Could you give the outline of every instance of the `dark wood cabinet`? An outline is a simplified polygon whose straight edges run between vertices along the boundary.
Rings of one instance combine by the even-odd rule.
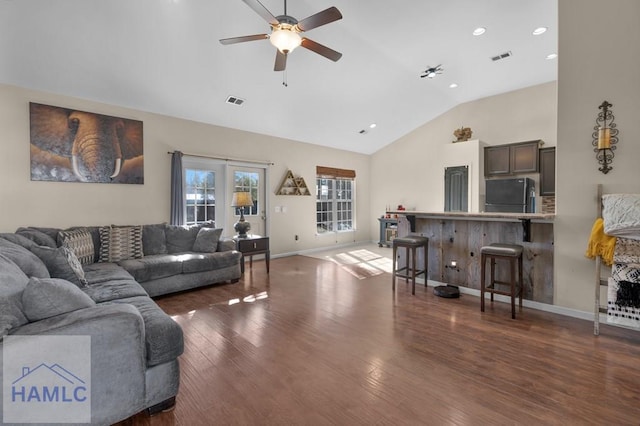
[[[485,163],[485,176],[509,175],[510,171],[510,147],[507,145],[487,147],[486,146],[484,155]]]
[[[511,145],[510,148],[510,161],[511,173],[534,173],[538,171],[538,159],[539,141],[532,141],[523,143]]]
[[[555,157],[556,155],[554,146],[549,148],[543,148],[539,150],[539,159],[540,181],[540,196],[550,196],[555,195]]]
[[[518,174],[530,173],[534,173],[538,171],[538,158],[539,140],[531,141],[512,144],[486,147],[484,152],[485,156],[485,176],[494,176]]]

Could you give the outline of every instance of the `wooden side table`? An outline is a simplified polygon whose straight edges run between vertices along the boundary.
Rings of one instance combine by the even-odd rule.
[[[236,249],[243,254],[241,262],[241,272],[244,274],[245,269],[244,264],[245,257],[248,256],[250,261],[250,268],[252,268],[253,255],[265,254],[266,270],[269,274],[270,251],[269,248],[269,237],[264,237],[259,235],[251,234],[244,238],[240,238],[236,236],[233,238],[236,243]]]

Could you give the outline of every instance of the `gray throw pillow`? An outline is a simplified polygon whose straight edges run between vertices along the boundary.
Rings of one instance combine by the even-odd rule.
[[[198,233],[201,227],[200,225],[185,226],[167,225],[165,230],[166,234],[166,240],[167,250],[169,254],[188,252],[192,250]]]
[[[43,261],[47,268],[51,277],[64,279],[71,282],[79,287],[83,287],[87,285],[87,281],[82,266],[72,250],[66,247],[62,247],[54,249],[48,247],[34,246],[30,250]]]
[[[94,243],[91,234],[87,229],[81,228],[61,231],[58,234],[58,245],[67,247],[72,250],[82,265],[86,265],[94,263]]]
[[[196,252],[212,253],[217,251],[218,242],[220,239],[223,229],[221,228],[201,228],[198,232],[196,239],[193,246],[193,251]]]
[[[28,283],[22,295],[22,304],[24,313],[29,321],[37,321],[85,308],[95,306],[95,302],[85,293],[72,283],[62,279],[52,278],[38,279],[40,278],[31,278]]]
[[[143,225],[142,232],[143,251],[145,255],[167,254],[166,237],[165,230],[166,224],[164,223],[159,224]]]
[[[16,234],[23,236],[33,241],[38,245],[47,247],[56,248],[57,244],[54,238],[43,232],[39,230],[31,228],[19,228],[16,230]]]
[[[3,238],[0,238],[0,253],[12,260],[28,277],[48,278],[50,276],[46,266],[37,256],[27,249]]]

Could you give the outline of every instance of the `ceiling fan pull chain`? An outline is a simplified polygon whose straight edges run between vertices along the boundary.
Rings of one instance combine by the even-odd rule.
[[[284,0],[284,15],[287,15],[287,0]]]
[[[288,87],[287,78],[287,73],[286,68],[283,73],[283,81],[282,85],[285,87]]]

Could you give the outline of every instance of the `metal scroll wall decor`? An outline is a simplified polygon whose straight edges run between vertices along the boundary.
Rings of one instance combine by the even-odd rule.
[[[596,154],[596,158],[601,167],[598,168],[602,173],[607,174],[612,168],[610,165],[612,162],[618,141],[618,131],[616,123],[614,123],[614,115],[609,108],[613,105],[605,100],[598,108],[601,110],[598,114],[592,135],[592,145]]]

